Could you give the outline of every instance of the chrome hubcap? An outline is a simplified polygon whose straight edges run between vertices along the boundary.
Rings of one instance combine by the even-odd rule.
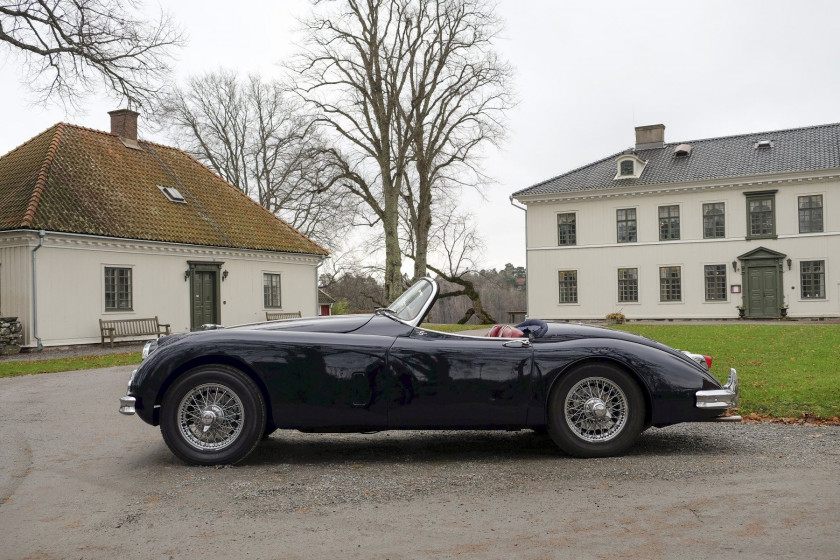
[[[619,434],[626,423],[628,411],[627,398],[619,386],[611,380],[599,377],[581,380],[570,390],[565,401],[564,409],[566,422],[575,435],[586,441],[593,442],[602,442],[610,440]]]
[[[600,398],[592,398],[587,400],[584,406],[584,414],[589,419],[601,419],[608,415],[606,405]]]
[[[194,388],[183,397],[178,409],[179,429],[185,440],[193,447],[200,450],[220,450],[232,444],[239,436],[243,428],[244,412],[241,400],[230,388],[219,384],[205,384]]]

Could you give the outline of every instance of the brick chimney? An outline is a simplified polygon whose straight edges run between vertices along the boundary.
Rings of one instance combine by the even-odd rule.
[[[653,125],[635,127],[636,140],[635,151],[650,149],[664,148],[664,135],[665,125],[661,124]]]
[[[121,109],[108,112],[111,118],[111,134],[124,138],[128,140],[137,141],[137,125],[139,113],[128,109]]]

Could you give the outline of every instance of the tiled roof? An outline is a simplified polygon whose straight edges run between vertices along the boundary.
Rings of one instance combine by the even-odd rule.
[[[140,150],[126,147],[117,136],[64,123],[59,123],[0,158],[0,230],[31,229],[200,245],[322,255],[329,254],[326,250],[265,209],[180,149],[139,141]],[[186,203],[170,202],[161,191],[159,186],[176,188],[184,197]]]
[[[319,305],[326,305],[335,303],[335,299],[320,288],[318,291],[318,301]]]
[[[539,195],[594,190],[724,179],[777,173],[813,171],[840,167],[840,123],[802,128],[746,134],[726,137],[668,143],[663,148],[621,152],[516,192],[513,196]],[[630,152],[648,163],[638,179],[615,179],[617,158]],[[675,157],[673,148],[684,143],[691,145],[691,154],[686,157]],[[768,149],[756,149],[755,144],[761,140],[771,140],[774,146]]]

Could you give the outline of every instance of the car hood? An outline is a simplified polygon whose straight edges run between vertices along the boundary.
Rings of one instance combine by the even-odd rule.
[[[316,317],[267,322],[231,327],[231,329],[270,330],[286,330],[308,332],[347,333],[357,330],[369,322],[373,316],[372,314],[360,314],[356,315],[343,315]]]

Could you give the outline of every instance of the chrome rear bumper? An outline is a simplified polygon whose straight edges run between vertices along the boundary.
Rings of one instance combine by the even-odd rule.
[[[737,406],[739,397],[738,392],[739,387],[737,373],[735,369],[731,368],[728,380],[722,389],[708,390],[701,390],[696,392],[696,408],[711,409],[725,410]]]

